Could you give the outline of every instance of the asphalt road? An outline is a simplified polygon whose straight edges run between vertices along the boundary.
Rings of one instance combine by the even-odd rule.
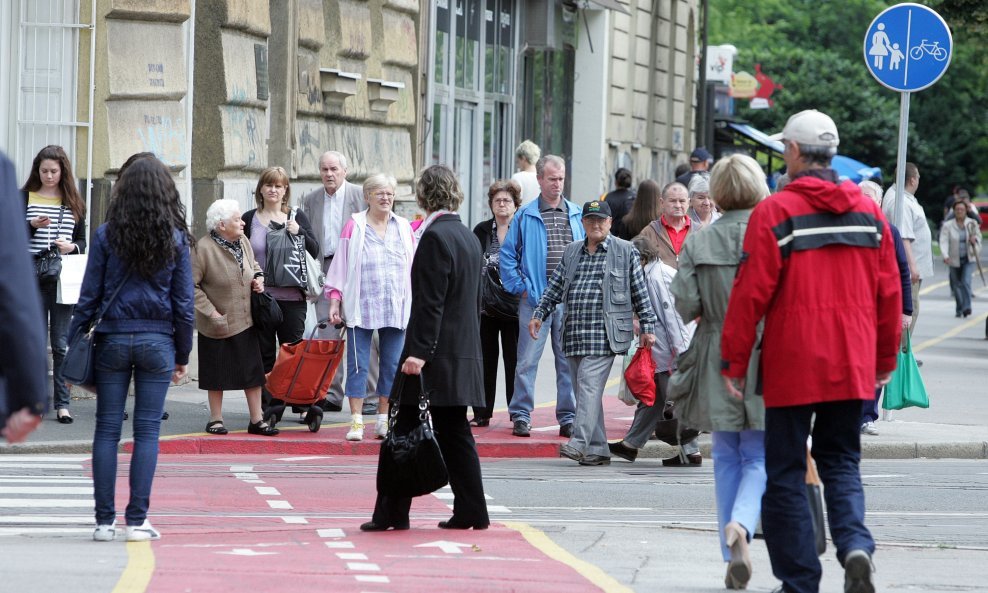
[[[711,467],[666,469],[653,459],[585,469],[565,459],[484,460],[485,486],[496,527],[484,532],[440,532],[434,522],[449,517],[447,493],[415,500],[412,531],[392,534],[360,534],[355,527],[368,518],[373,501],[374,460],[364,457],[256,458],[252,456],[167,456],[159,466],[150,518],[164,535],[143,561],[129,545],[92,543],[88,461],[84,458],[23,455],[0,460],[0,592],[222,591],[254,586],[257,591],[505,591],[712,592],[722,590],[723,565],[716,540]],[[863,467],[869,522],[877,541],[878,591],[986,591],[984,567],[988,558],[988,513],[983,506],[988,485],[988,460],[865,461]],[[311,527],[330,527],[344,530],[358,550],[387,570],[407,576],[373,588],[351,582],[361,565],[333,564]],[[762,541],[752,546],[755,574],[749,590],[769,591],[776,586]],[[468,563],[452,564],[447,552],[422,553],[418,548],[448,541],[479,553]],[[824,591],[840,589],[842,576],[831,546],[824,558]],[[118,508],[126,491],[125,470],[121,473]],[[149,580],[133,579],[144,570]]]

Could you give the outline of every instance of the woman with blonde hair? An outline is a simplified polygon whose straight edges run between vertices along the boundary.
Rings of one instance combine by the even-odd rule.
[[[379,403],[375,431],[376,438],[383,439],[387,432],[388,400],[403,345],[411,307],[411,290],[410,275],[415,241],[408,220],[392,212],[397,181],[389,175],[378,174],[368,177],[363,186],[363,194],[369,209],[353,214],[342,230],[339,245],[326,276],[325,292],[330,304],[329,309],[330,321],[335,325],[345,323],[347,327],[347,375],[345,389],[351,412],[351,426],[346,436],[347,441],[361,441],[364,435],[363,401],[367,396],[367,378],[373,334],[377,332],[379,340],[379,378],[377,384]]]
[[[720,348],[722,327],[736,271],[741,260],[743,240],[752,208],[769,193],[764,174],[755,160],[745,155],[735,154],[719,160],[712,169],[709,192],[723,213],[720,219],[701,232],[688,235],[680,253],[678,272],[670,287],[676,309],[683,319],[700,319],[689,350],[695,355],[695,381],[690,392],[676,403],[683,423],[700,430],[712,433],[715,487],[721,548],[724,560],[728,563],[725,584],[728,589],[745,589],[752,573],[748,547],[760,517],[761,497],[765,489],[764,402],[756,392],[757,357],[752,357],[743,400],[731,397],[720,375]]]
[[[49,252],[55,252],[59,256],[85,252],[86,244],[85,205],[78,191],[69,159],[63,148],[55,145],[49,145],[40,150],[34,158],[28,180],[22,188],[25,199],[30,251],[36,259]],[[44,317],[48,325],[52,362],[53,394],[57,422],[68,425],[74,421],[69,411],[70,399],[69,389],[62,377],[62,365],[67,348],[68,329],[73,312],[73,305],[58,303],[58,275],[39,279]]]

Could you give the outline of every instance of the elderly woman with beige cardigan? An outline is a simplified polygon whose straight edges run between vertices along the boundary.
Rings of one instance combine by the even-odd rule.
[[[206,214],[207,235],[198,241],[193,260],[193,274],[199,361],[199,387],[208,391],[210,417],[206,427],[208,433],[217,435],[228,434],[222,415],[223,391],[244,389],[246,394],[250,417],[247,433],[274,437],[279,431],[262,420],[261,391],[265,378],[259,343],[251,316],[251,291],[264,292],[263,273],[254,258],[250,244],[244,235],[244,224],[239,204],[234,200],[222,199],[211,203]]]

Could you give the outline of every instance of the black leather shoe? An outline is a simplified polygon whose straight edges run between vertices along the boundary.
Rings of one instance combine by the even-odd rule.
[[[572,438],[574,429],[572,423],[568,423],[560,426],[558,435],[561,437]]]
[[[263,421],[248,424],[247,432],[252,435],[269,436],[275,436],[279,434],[279,429],[273,427]]]
[[[612,455],[615,455],[630,462],[634,462],[636,460],[638,453],[638,449],[625,445],[622,439],[622,441],[607,444]]]
[[[328,400],[324,399],[316,404],[325,412],[338,412],[342,411],[342,403],[333,403]]]
[[[522,420],[514,421],[513,426],[512,435],[520,437],[530,437],[530,425],[526,421]]]
[[[409,529],[409,524],[407,523],[395,525],[390,525],[380,524],[370,521],[360,525],[360,531],[371,532],[385,531],[389,529],[393,529],[396,531]]]
[[[471,528],[475,530],[485,530],[489,528],[489,523],[473,524],[465,523],[461,523],[452,518],[446,521],[440,521],[437,526],[442,529],[466,530]]]
[[[560,446],[559,454],[560,452],[560,457],[565,457],[575,461],[579,461],[583,458],[583,454],[579,451],[573,447],[567,444],[564,444]]]
[[[597,466],[610,465],[610,457],[599,455],[587,455],[580,459],[579,464],[585,466]]]
[[[702,455],[698,453],[696,454],[690,454],[686,456],[686,463],[683,462],[679,455],[662,460],[662,465],[672,467],[681,467],[698,466],[702,465]]]
[[[474,418],[468,423],[472,426],[477,427],[488,427],[490,424],[490,418]]]

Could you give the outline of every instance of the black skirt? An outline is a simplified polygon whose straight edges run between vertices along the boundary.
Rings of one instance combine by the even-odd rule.
[[[239,390],[263,386],[265,382],[265,377],[260,349],[255,329],[252,327],[231,337],[220,339],[208,338],[200,333],[198,337],[199,377],[199,389],[215,391]]]

